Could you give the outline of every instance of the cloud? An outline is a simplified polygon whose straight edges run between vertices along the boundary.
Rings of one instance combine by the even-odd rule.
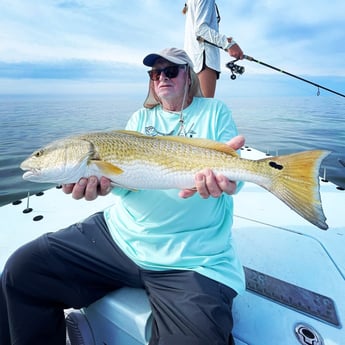
[[[180,35],[175,28],[173,17],[160,1],[104,1],[100,2],[84,1],[37,1],[27,2],[23,0],[14,0],[3,7],[0,17],[0,36],[2,43],[0,50],[2,61],[38,61],[50,59],[56,60],[73,58],[78,59],[126,61],[133,63],[142,63],[138,59],[142,52],[152,49],[161,49],[166,42],[181,45],[183,34],[183,26],[180,26]],[[177,15],[183,23],[183,17],[176,7]]]
[[[25,78],[58,80],[102,80],[133,78],[142,82],[146,79],[145,68],[142,64],[142,59],[146,54],[170,46],[183,47],[184,17],[181,13],[183,4],[177,1],[137,0],[118,1],[108,0],[97,1],[89,0],[10,0],[2,0],[0,18],[0,78],[19,80]],[[318,77],[324,76],[345,77],[345,70],[343,66],[345,59],[343,20],[345,4],[342,0],[333,0],[332,5],[320,0],[292,1],[274,0],[234,0],[230,1],[218,0],[221,17],[220,31],[229,36],[233,36],[247,54],[268,63],[298,75]],[[275,71],[249,61],[240,61],[246,68],[245,78],[256,75],[277,75]],[[224,66],[231,58],[223,51],[221,57],[224,74],[228,72]]]
[[[345,39],[345,32],[342,28],[344,24],[345,2],[338,0],[332,1],[332,5],[320,0],[313,1],[309,0],[303,2],[299,1],[265,0],[252,1],[248,0],[233,0],[228,11],[221,11],[222,16],[221,27],[222,31],[232,33],[241,46],[248,55],[252,55],[258,59],[272,63],[300,74],[311,75],[340,75],[345,76],[343,65],[345,50],[341,48]],[[263,69],[253,65],[253,73],[260,73]],[[220,10],[224,3],[220,1]],[[271,73],[268,69],[265,73]]]

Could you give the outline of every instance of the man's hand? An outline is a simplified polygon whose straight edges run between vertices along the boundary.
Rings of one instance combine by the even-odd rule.
[[[191,189],[184,189],[179,192],[179,196],[182,198],[188,198],[192,196],[198,192],[202,198],[215,197],[219,197],[223,192],[230,195],[235,193],[237,185],[236,182],[228,180],[224,175],[216,175],[209,169],[204,169],[195,175],[195,188]],[[232,138],[229,142],[225,143],[235,150],[239,149],[243,146],[245,142],[245,138],[241,135]]]
[[[243,53],[242,49],[240,48],[238,44],[235,44],[229,48],[228,51],[229,55],[237,59],[243,59],[244,54]]]
[[[108,194],[112,189],[111,185],[111,181],[105,177],[101,177],[99,182],[96,176],[92,176],[88,178],[82,178],[75,184],[66,184],[62,186],[63,191],[67,194],[72,194],[72,197],[77,200],[84,198],[89,201],[93,200],[97,198],[97,196],[103,196]]]

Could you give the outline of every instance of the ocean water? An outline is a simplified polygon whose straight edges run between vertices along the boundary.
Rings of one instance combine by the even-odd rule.
[[[16,96],[0,96],[0,206],[33,193],[49,188],[51,185],[32,183],[23,180],[19,165],[31,152],[53,140],[72,134],[91,131],[123,128],[129,116],[142,105],[143,97],[134,96],[118,96]],[[290,153],[308,149],[325,149],[331,151],[330,155],[325,159],[319,173],[341,187],[345,188],[345,167],[340,163],[345,161],[345,100],[339,97],[314,97],[266,98],[232,98],[222,99],[231,108],[240,133],[246,137],[246,144],[273,155]]]

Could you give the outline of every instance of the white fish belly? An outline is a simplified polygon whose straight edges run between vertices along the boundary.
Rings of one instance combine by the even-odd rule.
[[[124,171],[120,174],[114,174],[108,177],[117,185],[130,189],[174,189],[193,188],[195,184],[194,179],[194,173],[185,171],[175,171],[159,166],[152,165],[152,166],[136,162],[129,166],[116,165]]]

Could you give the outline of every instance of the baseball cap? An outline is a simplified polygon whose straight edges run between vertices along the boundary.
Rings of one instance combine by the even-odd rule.
[[[143,60],[144,65],[151,67],[153,66],[158,58],[162,58],[166,60],[175,64],[184,65],[182,64],[187,64],[192,68],[193,68],[193,64],[191,60],[185,51],[181,49],[175,48],[167,48],[157,53],[153,53],[146,56]]]

